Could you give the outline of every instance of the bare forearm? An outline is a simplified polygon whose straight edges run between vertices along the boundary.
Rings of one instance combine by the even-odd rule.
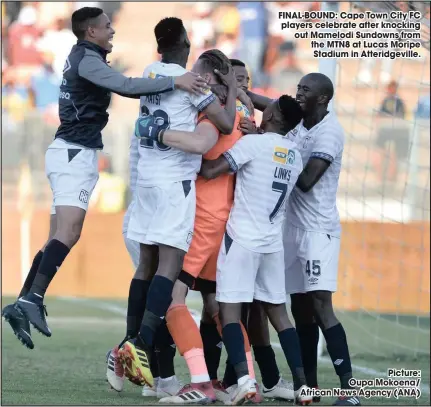
[[[207,137],[204,137],[200,134],[196,132],[187,132],[167,129],[163,135],[163,144],[189,153],[198,154],[204,154],[208,151],[213,147],[217,140],[211,139]]]
[[[236,106],[236,97],[237,93],[235,87],[229,87],[225,107],[221,112],[214,117],[208,113],[208,116],[212,122],[218,129],[222,134],[231,134],[233,130],[235,120]]]
[[[218,159],[214,160],[203,160],[201,168],[200,175],[207,179],[213,179],[224,173],[229,173],[230,167],[228,162],[222,154]]]
[[[247,94],[250,98],[253,104],[256,109],[263,112],[273,100],[272,99],[265,96],[259,95],[254,93],[250,91],[247,91]]]

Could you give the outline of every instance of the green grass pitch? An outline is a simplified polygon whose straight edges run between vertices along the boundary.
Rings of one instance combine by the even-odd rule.
[[[101,301],[48,298],[46,302],[49,314],[48,322],[53,332],[52,338],[45,338],[33,330],[35,349],[31,351],[23,347],[14,336],[6,322],[2,322],[2,392],[1,397],[3,405],[128,405],[157,404],[157,399],[144,399],[141,395],[141,389],[127,382],[124,390],[121,394],[109,389],[105,377],[105,355],[108,350],[122,339],[125,331],[125,321],[121,314],[125,311],[126,301]],[[409,356],[407,352],[398,354],[391,352],[391,339],[395,325],[389,320],[339,313],[347,333],[353,362],[358,369],[354,368],[354,377],[368,379],[373,377],[373,372],[385,372],[388,367],[416,369],[422,369],[422,397],[417,400],[408,398],[398,399],[361,399],[362,405],[430,405],[429,387],[429,319],[424,323],[428,325],[428,333],[422,328],[423,335],[414,335],[414,347],[421,349],[428,349],[423,355],[417,357]],[[333,368],[326,356],[319,365],[319,384],[321,388],[338,387],[338,381]],[[290,374],[281,349],[276,348],[277,361],[282,375],[290,381]],[[177,354],[176,361],[177,376],[186,383],[189,378],[183,359]],[[397,342],[408,348],[412,337],[411,330],[405,328],[404,333],[397,329]],[[193,308],[199,310],[201,302],[195,296],[188,304]],[[326,398],[319,404],[330,405],[335,400]],[[225,352],[224,350],[220,367],[220,376],[224,368]],[[3,306],[11,302],[13,298],[3,298]],[[371,333],[377,332],[382,340],[377,341]],[[287,404],[269,400],[264,404]]]

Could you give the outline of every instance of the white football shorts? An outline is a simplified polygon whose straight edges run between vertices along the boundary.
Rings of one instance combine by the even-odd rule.
[[[229,303],[251,303],[254,299],[274,304],[281,304],[286,302],[284,264],[284,260],[283,251],[271,253],[260,253],[251,251],[243,247],[231,239],[229,235],[225,233],[219,254],[217,265],[216,288],[216,300],[220,302]]]
[[[134,201],[127,229],[127,238],[148,245],[157,245],[161,244],[177,248],[187,252],[191,242],[193,233],[196,205],[196,193],[194,181],[182,181],[149,187],[136,186]]]
[[[340,238],[332,236],[326,233],[305,231],[286,223],[283,237],[284,247],[284,257],[286,276],[286,294],[304,293],[319,290],[326,291],[335,292],[337,288],[338,267],[340,248]]]
[[[45,155],[45,169],[53,194],[53,203],[51,209],[51,214],[56,214],[55,206],[67,206],[78,207],[87,211],[90,199],[99,177],[97,150],[72,145],[60,139],[55,139],[48,148]]]

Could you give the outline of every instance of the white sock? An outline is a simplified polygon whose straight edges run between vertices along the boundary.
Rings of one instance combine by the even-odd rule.
[[[160,378],[160,381],[163,382],[167,382],[173,380],[175,377],[175,375],[167,378]]]
[[[241,386],[245,384],[250,378],[249,374],[244,376],[238,379],[238,386]]]

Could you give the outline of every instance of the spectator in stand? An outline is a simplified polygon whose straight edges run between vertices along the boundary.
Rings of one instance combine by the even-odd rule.
[[[76,43],[76,38],[68,26],[70,17],[66,15],[57,15],[51,24],[50,28],[46,30],[43,36],[38,43],[38,48],[41,52],[46,54],[47,52],[52,53],[53,57],[52,66],[53,70],[58,77],[61,78],[63,74],[63,69],[67,58],[72,48]]]
[[[407,160],[410,142],[409,130],[401,120],[392,120],[395,119],[405,119],[406,113],[405,104],[398,94],[398,83],[392,80],[387,87],[387,94],[382,103],[379,110],[379,115],[383,120],[380,121],[372,157],[375,170],[381,181],[396,181],[399,173],[401,163]]]
[[[268,13],[264,2],[241,2],[237,5],[240,17],[238,47],[238,58],[246,63],[250,70],[253,77],[255,87],[265,87],[269,84],[264,71],[264,64],[267,46],[268,34]]]
[[[214,23],[212,19],[213,3],[195,3],[193,10],[193,18],[191,22],[190,30],[188,30],[194,54],[190,60],[195,60],[205,51],[213,48],[214,43],[213,43],[215,35]]]
[[[296,51],[297,41],[294,37],[296,30],[292,29],[281,29],[281,25],[282,21],[279,17],[279,12],[295,12],[314,11],[318,9],[320,5],[315,2],[271,2],[267,4],[269,15],[269,32],[267,56],[265,63],[265,71],[272,75],[279,61],[281,63],[281,67],[284,72],[300,72],[297,62],[296,55]],[[289,22],[301,22],[301,20],[296,20],[290,19]]]
[[[213,13],[216,26],[216,30],[217,34],[216,39],[216,48],[222,51],[228,58],[232,58],[236,56],[238,31],[239,31],[240,17],[237,7],[230,5],[224,4],[217,9],[217,12]]]
[[[58,124],[58,102],[61,79],[53,69],[53,65],[54,55],[48,51],[43,52],[43,65],[31,76],[30,85],[34,100],[35,107],[43,116],[44,121],[48,124],[54,125]]]
[[[1,13],[2,11],[1,17],[2,21],[1,22],[1,34],[2,38],[1,45],[2,69],[3,74],[3,70],[7,67],[6,53],[8,37],[8,32],[9,18],[6,13],[6,9],[5,2],[2,2],[1,7]]]
[[[429,93],[420,97],[415,111],[415,117],[418,119],[430,119],[430,93]]]
[[[24,120],[26,113],[33,108],[31,93],[28,84],[28,78],[24,73],[24,71],[16,68],[9,68],[4,73],[2,77],[2,112],[7,116],[11,123],[18,123]]]
[[[12,24],[9,29],[8,48],[7,58],[10,65],[13,66],[18,66],[22,65],[27,66],[37,66],[41,64],[41,56],[36,46],[37,42],[42,32],[36,27],[37,15],[36,9],[32,5],[28,5],[20,10],[17,21]]]
[[[382,115],[387,115],[395,117],[405,119],[405,105],[403,101],[399,96],[397,92],[398,92],[398,83],[395,81],[391,81],[387,87],[387,94],[382,103],[380,107],[379,113]]]

